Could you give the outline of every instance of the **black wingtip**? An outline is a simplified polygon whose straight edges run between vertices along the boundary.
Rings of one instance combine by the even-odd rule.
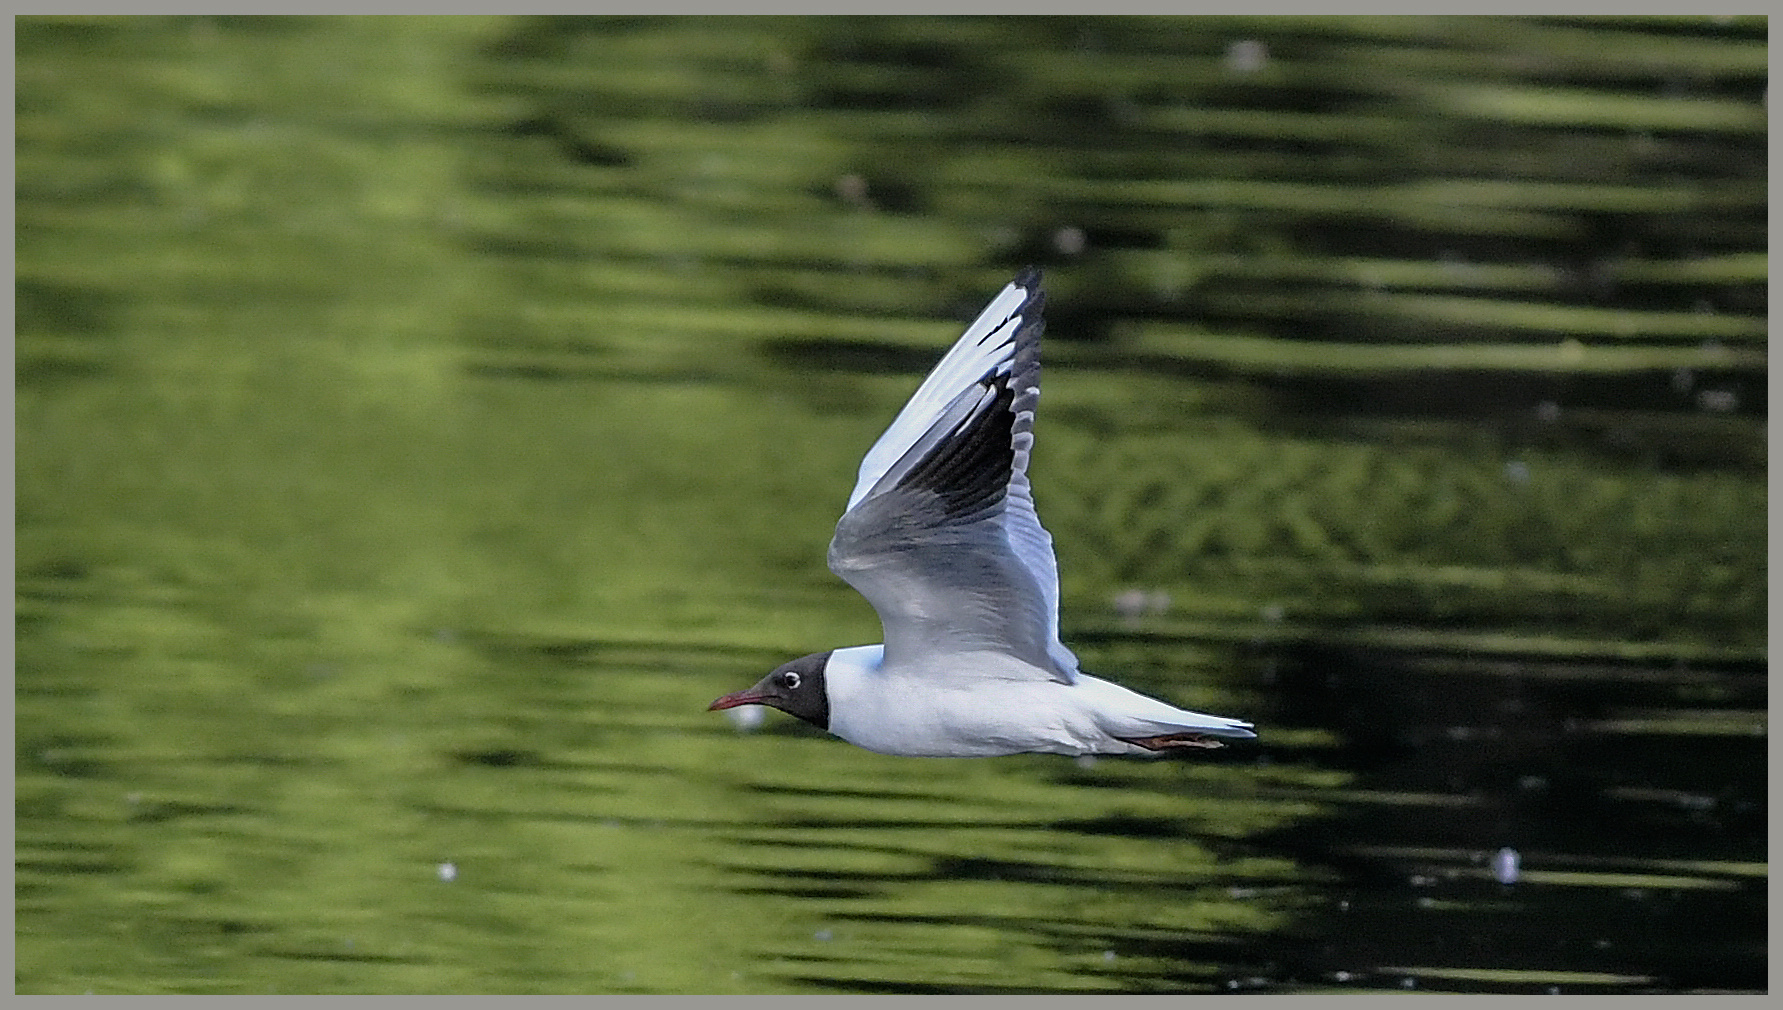
[[[1044,326],[1042,315],[1046,302],[1046,295],[1042,287],[1042,271],[1038,266],[1028,265],[1019,271],[1011,283],[1026,292],[1020,311],[1024,317],[1024,329],[1031,329],[1033,337],[1037,338]]]

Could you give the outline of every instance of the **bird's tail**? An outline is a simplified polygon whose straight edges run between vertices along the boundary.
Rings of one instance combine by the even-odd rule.
[[[1256,737],[1253,725],[1246,721],[1185,710],[1098,678],[1081,674],[1078,687],[1093,693],[1098,699],[1098,720],[1109,734],[1127,740],[1168,738],[1176,736],[1239,739],[1247,739]]]
[[[1177,709],[1170,719],[1138,718],[1129,721],[1143,725],[1145,731],[1165,736],[1181,734],[1210,736],[1237,739],[1251,739],[1257,736],[1251,722]]]

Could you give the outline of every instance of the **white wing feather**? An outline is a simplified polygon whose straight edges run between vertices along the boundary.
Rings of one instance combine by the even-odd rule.
[[[1043,302],[1038,273],[1030,269],[1004,288],[936,365],[865,458],[830,549],[830,567],[873,603],[885,629],[888,667],[895,667],[897,656],[999,650],[1023,659],[1041,676],[1071,683],[1077,678],[1077,659],[1058,638],[1058,576],[1051,538],[1037,518],[1027,474],[1039,377],[1038,347]]]

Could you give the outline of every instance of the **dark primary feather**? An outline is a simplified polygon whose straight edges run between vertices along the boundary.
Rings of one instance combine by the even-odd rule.
[[[1011,406],[1015,397],[1007,376],[990,375],[980,384],[992,387],[964,425],[906,473],[897,486],[900,490],[932,492],[941,499],[943,509],[949,521],[961,521],[984,513],[1000,504],[1006,494],[1014,455],[1012,432],[1015,419]]]

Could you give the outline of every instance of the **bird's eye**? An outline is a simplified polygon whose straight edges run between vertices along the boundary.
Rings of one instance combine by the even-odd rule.
[[[781,682],[784,687],[789,690],[794,690],[798,689],[801,683],[802,679],[797,672],[788,671],[782,675]]]

